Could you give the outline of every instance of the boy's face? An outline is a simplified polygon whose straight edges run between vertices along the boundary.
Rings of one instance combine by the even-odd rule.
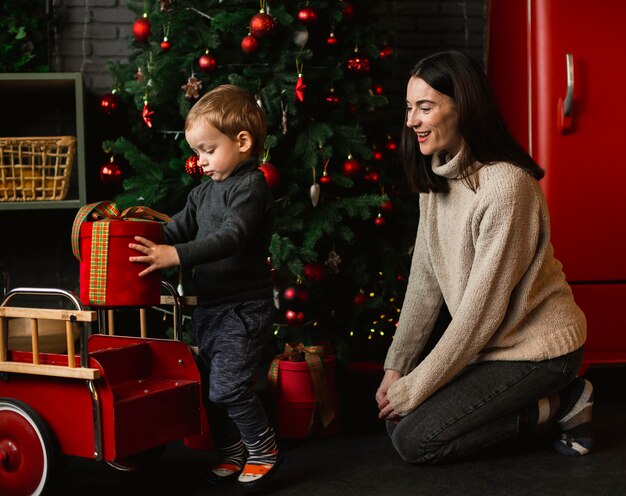
[[[229,177],[240,162],[251,157],[252,143],[251,135],[246,131],[240,132],[234,140],[206,122],[198,122],[190,127],[185,133],[186,139],[191,148],[198,156],[198,164],[202,167],[204,174],[210,176],[213,180],[218,182],[223,181]]]

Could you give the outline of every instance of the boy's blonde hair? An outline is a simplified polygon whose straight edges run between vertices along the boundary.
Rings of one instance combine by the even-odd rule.
[[[253,152],[258,155],[263,154],[267,126],[264,112],[251,94],[233,85],[225,84],[217,87],[205,94],[200,99],[190,110],[186,118],[185,131],[198,123],[205,122],[213,126],[219,131],[234,140],[241,131],[248,131],[252,137],[253,145]]]

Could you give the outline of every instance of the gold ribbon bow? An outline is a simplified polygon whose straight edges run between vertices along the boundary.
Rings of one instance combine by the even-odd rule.
[[[82,225],[90,215],[96,221],[100,219],[106,222],[94,222],[92,234],[92,245],[90,265],[89,303],[96,305],[106,305],[106,297],[108,253],[109,231],[110,221],[152,221],[159,220],[167,222],[171,221],[170,217],[147,207],[139,206],[130,207],[121,212],[115,203],[107,201],[103,201],[82,206],[76,216],[73,223],[71,236],[72,252],[77,259],[81,262],[80,245],[80,232]]]

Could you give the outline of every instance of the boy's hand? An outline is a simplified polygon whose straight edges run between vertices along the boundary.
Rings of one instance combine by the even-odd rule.
[[[147,239],[140,236],[135,236],[134,240],[141,244],[130,243],[129,248],[139,251],[144,256],[133,256],[129,257],[129,261],[150,264],[146,269],[139,273],[139,277],[144,276],[156,270],[179,265],[180,261],[176,249],[170,245],[159,245]]]

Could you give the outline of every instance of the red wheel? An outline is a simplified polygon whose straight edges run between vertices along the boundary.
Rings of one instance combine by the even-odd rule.
[[[39,495],[43,492],[50,477],[52,467],[53,455],[51,437],[47,427],[36,412],[23,402],[4,398],[0,398],[0,493],[7,496],[20,495]]]

